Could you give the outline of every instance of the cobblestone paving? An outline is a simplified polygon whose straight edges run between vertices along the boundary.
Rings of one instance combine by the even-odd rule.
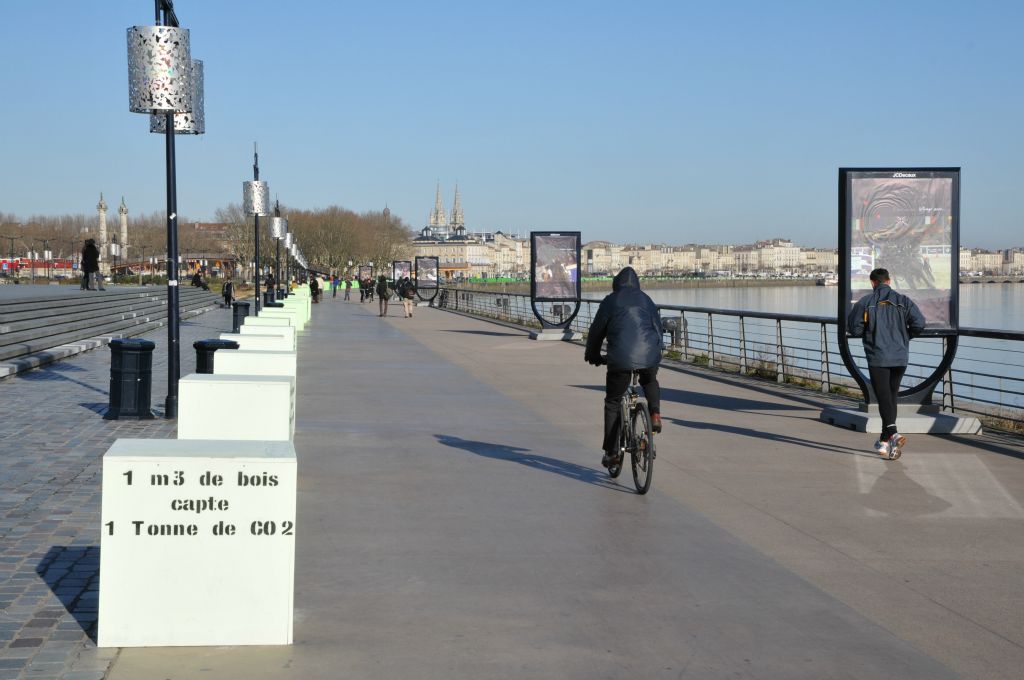
[[[166,329],[162,328],[142,337],[155,341],[152,400],[157,419],[149,421],[107,421],[102,418],[108,403],[110,352],[106,347],[0,381],[0,680],[28,678],[63,678],[67,680],[102,679],[118,650],[95,647],[98,598],[101,456],[117,438],[174,438],[176,423],[162,419],[166,388]],[[181,323],[181,376],[194,372],[195,358],[192,342],[231,330],[231,311],[218,309]]]

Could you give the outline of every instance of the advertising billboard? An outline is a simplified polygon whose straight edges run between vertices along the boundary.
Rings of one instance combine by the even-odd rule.
[[[393,261],[393,281],[396,282],[403,278],[412,276],[412,261]]]
[[[415,258],[415,273],[416,277],[415,281],[417,289],[436,289],[438,286],[438,258],[431,256],[419,256]]]
[[[367,279],[371,279],[373,276],[373,267],[366,265],[361,265],[358,269],[358,276],[360,281],[363,281]]]
[[[540,301],[574,301],[580,299],[581,289],[580,266],[581,232],[531,232],[531,298]]]
[[[872,291],[869,274],[876,268],[888,269],[894,290],[909,296],[918,306],[926,318],[926,335],[956,334],[958,326],[959,209],[959,168],[909,168],[903,169],[843,168],[839,177],[841,225],[840,283],[844,298],[840,312],[845,319],[854,302]]]

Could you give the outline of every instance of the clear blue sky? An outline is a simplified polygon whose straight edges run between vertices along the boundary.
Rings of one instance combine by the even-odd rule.
[[[962,166],[962,242],[990,248],[1024,244],[1024,220],[1016,203],[1024,185],[1024,40],[1024,2],[825,2],[447,2],[389,2],[176,0],[178,15],[191,34],[193,57],[205,60],[207,135],[178,138],[179,212],[194,219],[210,220],[216,207],[240,201],[241,181],[251,177],[251,144],[260,141],[262,175],[285,203],[306,207],[338,204],[361,212],[388,206],[416,229],[425,224],[440,179],[448,211],[458,181],[468,226],[486,230],[581,229],[585,239],[672,242],[742,242],[783,235],[809,245],[836,245],[836,176],[838,166]],[[123,194],[133,213],[164,208],[163,138],[148,133],[147,117],[127,111],[126,27],[154,23],[150,0],[3,1],[0,86],[0,210],[18,214],[91,212],[102,189],[113,204]]]

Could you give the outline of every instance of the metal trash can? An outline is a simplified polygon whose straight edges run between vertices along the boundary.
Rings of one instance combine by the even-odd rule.
[[[277,298],[278,300],[286,298],[289,294],[287,290],[288,289],[283,287],[278,289]]]
[[[283,302],[268,302],[264,304],[264,307],[269,308],[282,308],[285,306]]]
[[[243,323],[244,318],[249,316],[250,302],[246,301],[236,301],[232,303],[233,315],[233,333],[238,334]]]
[[[203,374],[214,374],[214,352],[219,349],[239,349],[239,345],[236,341],[219,339],[205,339],[194,342],[193,345],[196,351],[196,373]]]
[[[267,306],[271,305],[276,302],[275,293],[274,289],[268,289],[263,291],[263,306]]]
[[[154,415],[150,409],[152,385],[152,357],[155,344],[151,340],[133,339],[115,339],[110,342],[111,360],[109,403],[104,419],[153,419]]]

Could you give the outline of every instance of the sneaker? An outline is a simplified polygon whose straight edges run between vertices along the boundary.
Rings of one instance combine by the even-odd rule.
[[[898,433],[892,435],[889,441],[890,450],[889,453],[889,460],[897,460],[902,454],[902,449],[905,445],[907,440],[906,437]]]
[[[662,429],[662,421],[660,413],[651,413],[651,417],[652,429],[654,433],[661,433]]]
[[[888,441],[877,440],[874,445],[874,450],[880,455],[884,457],[889,457],[890,451],[890,446]]]

